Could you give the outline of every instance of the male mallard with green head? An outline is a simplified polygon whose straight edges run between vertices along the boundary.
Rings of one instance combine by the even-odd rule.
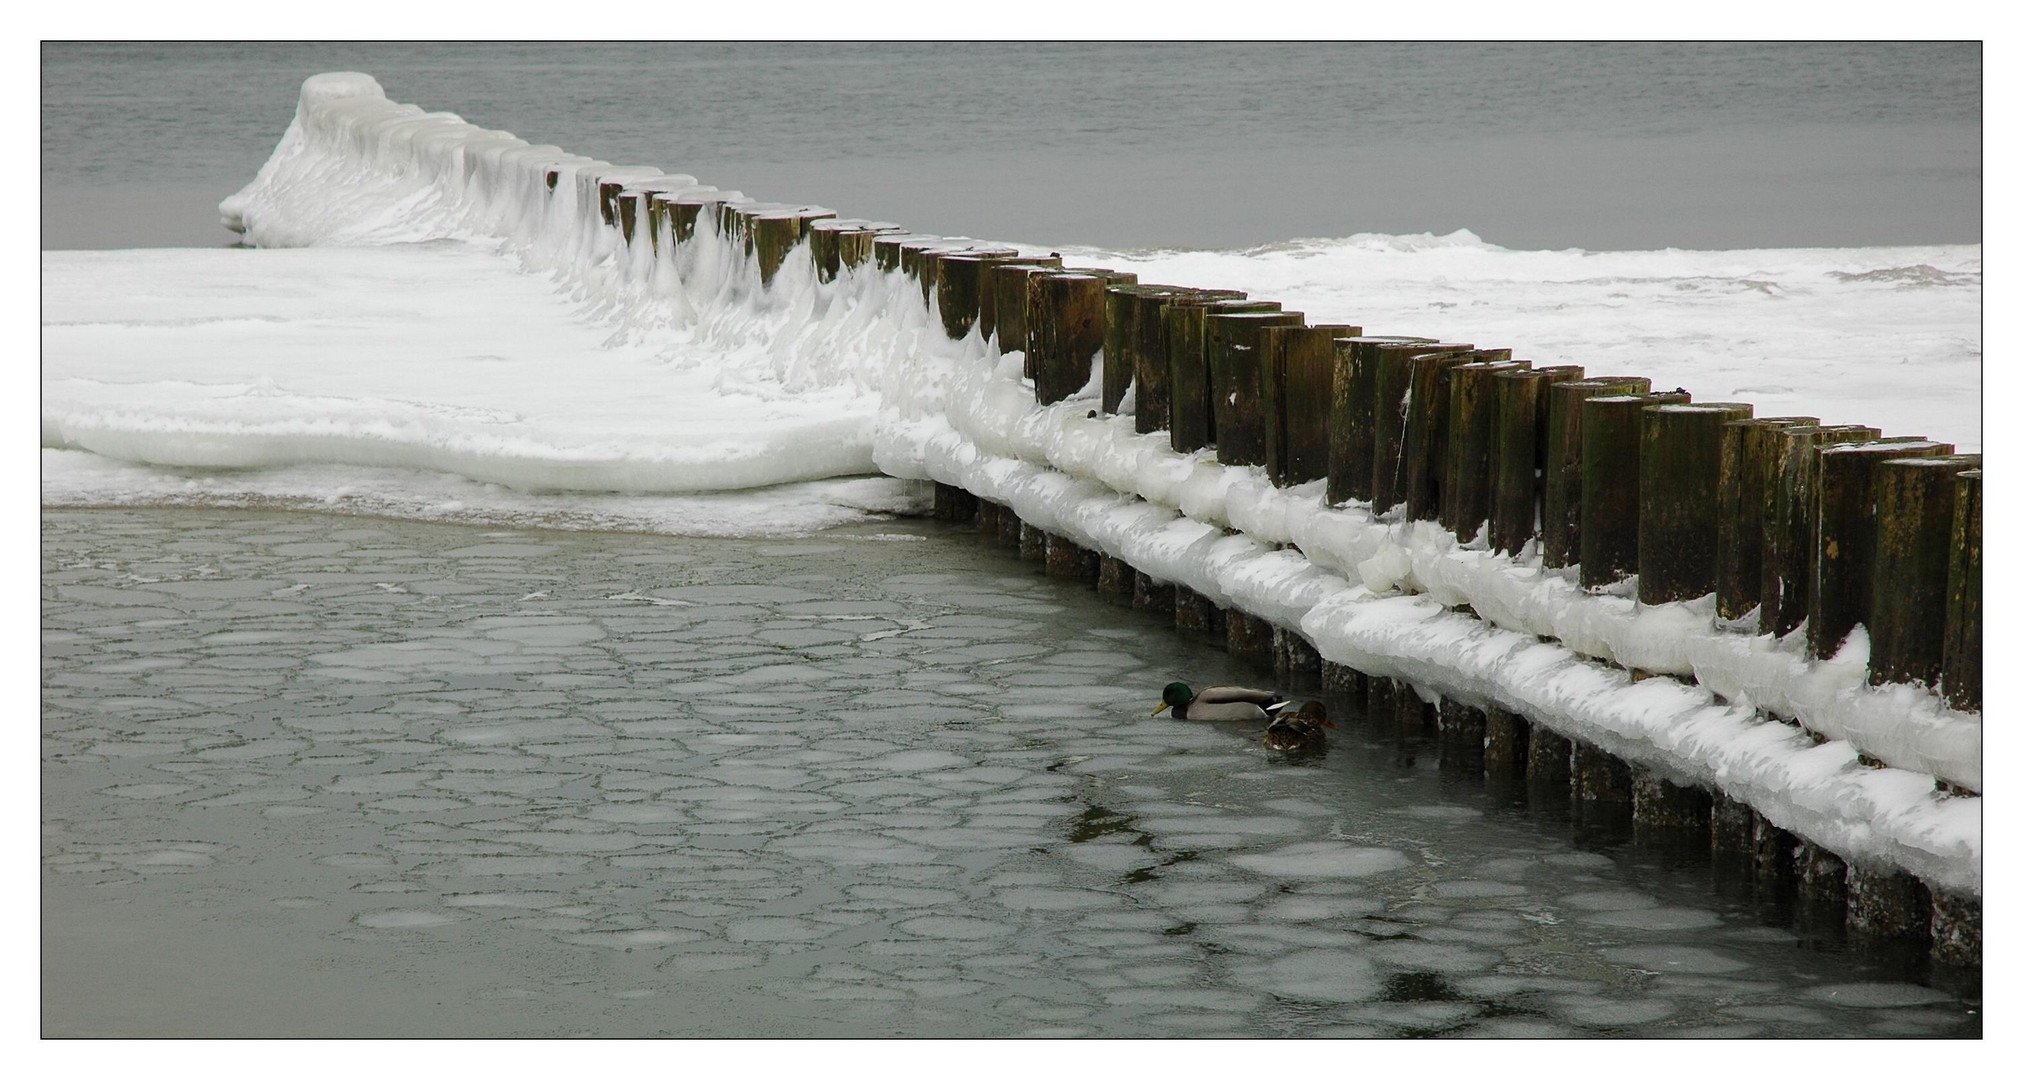
[[[1287,704],[1276,692],[1236,686],[1219,685],[1205,688],[1197,693],[1181,682],[1168,683],[1162,693],[1162,703],[1153,711],[1154,716],[1171,706],[1174,718],[1185,720],[1254,721],[1268,720]]]
[[[1321,729],[1337,727],[1327,716],[1324,704],[1316,700],[1308,700],[1293,713],[1277,715],[1264,733],[1264,742],[1268,748],[1281,751],[1315,751],[1325,747],[1325,732]]]

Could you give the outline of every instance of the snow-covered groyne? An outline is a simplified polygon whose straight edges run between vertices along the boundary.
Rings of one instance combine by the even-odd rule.
[[[1646,603],[1633,580],[1584,587],[1577,566],[1550,566],[1536,539],[1499,551],[1469,522],[1360,498],[1330,499],[1330,482],[1204,446],[1177,449],[1170,429],[1141,430],[1146,379],[1127,379],[1105,330],[1104,294],[1125,289],[1129,273],[1052,273],[1037,250],[912,234],[805,205],[762,203],[679,174],[595,161],[389,100],[369,76],[333,73],[306,82],[296,119],[257,178],[220,209],[254,246],[413,244],[444,237],[489,238],[524,265],[556,276],[624,341],[674,333],[713,347],[723,385],[760,377],[792,393],[823,395],[841,422],[806,429],[772,452],[806,464],[790,478],[860,472],[866,454],[881,472],[968,493],[1059,544],[1127,568],[1136,584],[1237,613],[1230,626],[1255,635],[1257,619],[1276,627],[1283,644],[1365,677],[1406,682],[1423,698],[1516,717],[1675,786],[1704,789],[1844,862],[1856,878],[1906,872],[1938,892],[1942,917],[1981,892],[1981,717],[1920,684],[1869,685],[1869,635],[1858,629],[1827,657],[1810,655],[1806,633],[1758,634],[1752,620],[1720,617],[1716,595]],[[692,490],[775,481],[740,457],[732,431],[723,449],[627,474],[641,490]],[[1436,439],[1405,430],[1398,452],[1432,452]],[[1086,302],[1096,294],[1095,332],[1060,305]],[[1263,403],[1230,398],[1238,424],[1263,416]],[[1064,279],[1057,304],[1034,282]],[[1259,343],[1227,341],[1230,356]],[[1009,319],[1022,341],[997,331]]]

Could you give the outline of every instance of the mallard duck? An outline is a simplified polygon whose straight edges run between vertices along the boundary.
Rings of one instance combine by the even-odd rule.
[[[1269,719],[1287,704],[1281,696],[1272,691],[1225,685],[1210,686],[1197,693],[1181,682],[1168,683],[1162,693],[1162,702],[1151,715],[1156,715],[1170,706],[1176,720],[1257,721]]]
[[[1324,704],[1316,700],[1308,700],[1293,713],[1277,715],[1264,734],[1265,745],[1270,749],[1282,751],[1313,751],[1325,747],[1325,734],[1322,728],[1336,728],[1335,724],[1327,717]]]

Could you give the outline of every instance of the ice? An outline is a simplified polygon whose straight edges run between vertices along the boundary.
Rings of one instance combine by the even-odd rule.
[[[417,929],[444,925],[457,921],[457,916],[447,913],[418,910],[391,910],[360,915],[355,920],[359,926],[377,929]]]
[[[1805,992],[1805,997],[1812,1001],[1852,1008],[1892,1008],[1930,1004],[1954,1000],[1951,996],[1934,989],[1909,983],[1887,983],[1873,982],[1829,985],[1811,988]]]
[[[1383,987],[1373,964],[1359,952],[1342,949],[1313,948],[1268,960],[1254,960],[1231,964],[1229,977],[1231,981],[1283,997],[1306,1001],[1349,1003],[1367,1001],[1378,996]]]
[[[1621,947],[1602,950],[1601,956],[1609,962],[1636,969],[1662,973],[1711,974],[1725,974],[1747,969],[1747,963],[1719,950],[1678,945]]]
[[[1390,966],[1410,971],[1423,971],[1453,974],[1479,972],[1498,964],[1503,958],[1500,953],[1457,945],[1404,940],[1392,940],[1371,945],[1367,951],[1368,955]]]
[[[1631,929],[1653,931],[1699,930],[1721,926],[1722,919],[1713,912],[1697,909],[1673,907],[1652,907],[1646,908],[1597,912],[1585,916],[1585,921],[1596,924]]]
[[[1229,861],[1248,870],[1273,876],[1310,879],[1315,878],[1360,878],[1399,870],[1412,866],[1412,860],[1402,852],[1385,848],[1354,847],[1335,842],[1310,842],[1287,845],[1264,853],[1231,856]]]

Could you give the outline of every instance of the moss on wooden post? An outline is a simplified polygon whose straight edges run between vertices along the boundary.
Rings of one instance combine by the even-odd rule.
[[[1582,412],[1580,403],[1592,397],[1648,393],[1651,380],[1634,376],[1602,376],[1555,383],[1546,391],[1542,505],[1539,530],[1543,565],[1555,568],[1568,566],[1579,561],[1580,547]]]
[[[1370,501],[1375,433],[1376,376],[1381,345],[1430,345],[1431,339],[1390,336],[1359,336],[1335,339],[1335,369],[1330,410],[1327,502],[1334,506],[1351,500]]]
[[[1280,311],[1226,311],[1209,308],[1204,323],[1204,352],[1207,359],[1217,461],[1227,465],[1264,464],[1266,422],[1263,407],[1265,367],[1260,330],[1267,326],[1301,325],[1305,319],[1301,313]]]
[[[1491,516],[1495,486],[1495,377],[1502,373],[1530,370],[1530,361],[1501,360],[1466,363],[1447,371],[1448,392],[1447,443],[1437,518],[1465,544],[1475,539]]]
[[[1930,686],[1938,684],[1943,665],[1948,585],[1955,517],[1956,476],[1981,465],[1978,454],[1893,460],[1879,465],[1875,475],[1877,531],[1870,637],[1869,683],[1915,682]]]
[[[1492,379],[1495,420],[1492,429],[1494,471],[1489,534],[1491,550],[1518,556],[1536,534],[1541,511],[1548,427],[1547,392],[1552,385],[1583,379],[1583,367],[1564,365],[1533,369],[1504,371]]]
[[[1817,417],[1773,417],[1732,421],[1722,427],[1720,454],[1715,589],[1717,615],[1724,619],[1739,619],[1760,603],[1764,543],[1774,492],[1770,462],[1776,445],[1774,435],[1782,429],[1817,426]]]
[[[1952,452],[1952,445],[1915,439],[1885,440],[1864,443],[1830,446],[1819,451],[1818,512],[1818,562],[1808,619],[1807,643],[1812,657],[1832,658],[1855,626],[1870,624],[1875,592],[1877,467],[1886,461],[1898,458],[1934,457]]]
[[[1592,397],[1580,402],[1581,430],[1580,578],[1583,589],[1602,590],[1637,572],[1641,473],[1640,455],[1643,411],[1654,405],[1687,403],[1691,397],[1680,390],[1662,393]]]
[[[1748,418],[1754,407],[1742,402],[1658,405],[1642,411],[1639,456],[1639,489],[1637,550],[1638,600],[1646,605],[1692,600],[1714,591],[1719,523],[1720,456],[1723,425]]]
[[[1361,328],[1347,325],[1307,327],[1288,326],[1263,328],[1260,340],[1265,360],[1263,407],[1266,421],[1264,467],[1275,486],[1291,486],[1326,477],[1329,448],[1329,416],[1332,406],[1336,339],[1357,336]]]
[[[1035,356],[1035,391],[1038,402],[1043,405],[1061,401],[1082,390],[1090,382],[1093,358],[1103,343],[1103,301],[1106,278],[1097,274],[1069,271],[1044,274],[1031,280],[1037,288],[1037,304],[1029,309],[1028,352]]]
[[[1857,425],[1782,428],[1770,436],[1771,453],[1766,480],[1773,488],[1764,530],[1763,565],[1759,595],[1761,632],[1784,636],[1796,629],[1809,613],[1817,566],[1817,503],[1818,451],[1826,446],[1870,441],[1879,433],[1873,428]]]
[[[1407,520],[1437,520],[1443,504],[1449,441],[1451,370],[1465,364],[1510,360],[1509,349],[1473,350],[1465,354],[1420,356],[1413,359],[1411,392],[1406,407],[1403,453],[1405,466],[1405,499]]]
[[[1901,871],[1853,863],[1847,867],[1848,929],[1865,947],[1907,945],[1906,953],[1922,953],[1928,948],[1932,909],[1931,892],[1923,882]]]
[[[1379,345],[1373,381],[1371,464],[1371,512],[1381,515],[1406,501],[1409,473],[1406,450],[1411,421],[1414,379],[1419,364],[1442,356],[1444,367],[1469,361],[1472,345],[1442,344],[1434,346],[1408,345]]]
[[[1949,566],[1943,667],[1941,685],[1946,700],[1953,708],[1978,712],[1981,708],[1981,627],[1982,471],[1974,468],[1955,477],[1954,516],[1951,541],[1952,557]]]
[[[1176,452],[1188,453],[1216,443],[1215,414],[1207,355],[1207,318],[1210,314],[1242,312],[1278,312],[1279,302],[1246,299],[1211,301],[1203,303],[1177,302],[1168,305],[1161,313],[1168,363],[1170,444]]]

